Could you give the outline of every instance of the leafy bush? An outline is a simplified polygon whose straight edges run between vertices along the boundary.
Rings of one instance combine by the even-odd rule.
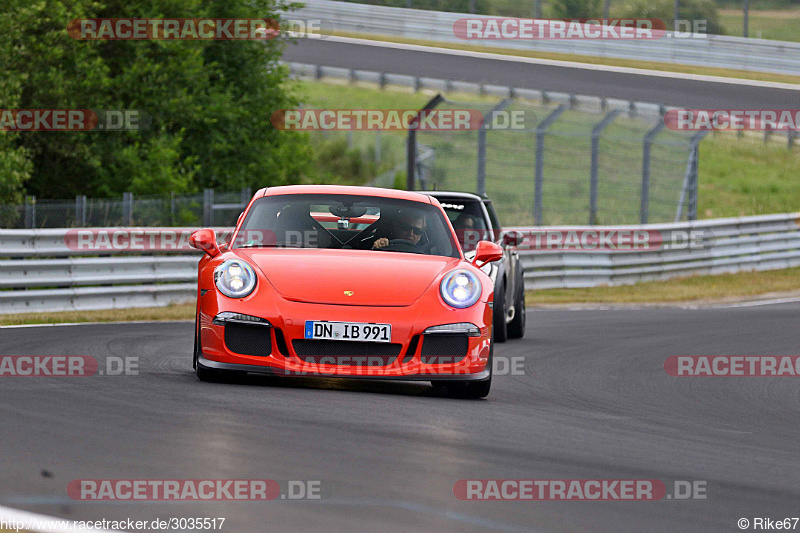
[[[239,40],[83,41],[70,38],[66,30],[67,21],[80,18],[278,18],[293,5],[284,0],[228,0],[224,2],[157,0],[50,0],[46,2],[6,0],[0,3],[0,100],[3,108],[54,109],[136,110],[153,118],[150,128],[138,131],[36,132],[0,136],[0,200],[11,201],[27,177],[26,191],[42,198],[68,198],[80,193],[92,196],[117,196],[125,190],[143,194],[196,190],[206,187],[231,190],[246,186],[255,188],[301,181],[309,168],[310,150],[307,137],[276,130],[268,120],[274,110],[298,106],[285,68],[278,64],[284,42]]]
[[[601,0],[553,0],[551,7],[551,16],[554,18],[594,18],[601,17],[603,12]]]
[[[664,20],[668,30],[674,29],[674,0],[630,0],[620,11],[623,18],[652,18]],[[680,0],[679,7],[679,18],[683,20],[707,20],[706,33],[711,34],[725,34],[724,29],[720,21],[717,7],[713,0]],[[681,31],[688,31],[688,28],[682,28]]]

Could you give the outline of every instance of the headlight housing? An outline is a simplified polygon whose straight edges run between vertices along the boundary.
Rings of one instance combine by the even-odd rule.
[[[447,274],[442,280],[440,286],[440,290],[442,297],[448,305],[457,308],[467,308],[475,304],[480,297],[482,291],[482,287],[477,275],[466,269],[457,269]]]
[[[214,271],[214,277],[215,283],[219,291],[224,295],[231,298],[243,298],[249,295],[254,289],[256,285],[256,276],[252,267],[244,261],[237,259],[229,259],[218,266]]]

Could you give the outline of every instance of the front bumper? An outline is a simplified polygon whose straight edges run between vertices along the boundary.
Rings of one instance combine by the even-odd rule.
[[[280,302],[280,309],[239,301],[221,310],[216,297],[201,296],[198,365],[210,369],[239,371],[286,376],[306,376],[433,381],[461,380],[466,381],[487,379],[490,374],[488,366],[491,347],[491,330],[492,310],[486,302],[480,302],[468,310],[452,310],[440,308],[432,312],[430,306],[416,305],[405,307],[370,307],[315,304],[286,301]],[[310,341],[304,339],[305,320],[317,320],[392,324],[392,345],[397,351],[396,355],[384,356],[384,362],[375,363],[378,358],[362,351],[356,356],[345,355],[348,348],[340,349],[343,341],[331,341],[313,358],[295,349]],[[267,345],[248,350],[238,346],[224,324],[213,323],[214,316],[223,311],[231,311],[267,319],[272,326],[254,325],[249,327],[269,330]],[[478,326],[481,335],[460,340],[465,349],[456,356],[449,352],[441,357],[431,355],[426,339],[434,336],[422,334],[428,327],[461,322],[469,322]],[[337,349],[331,356],[324,355],[327,348]]]
[[[306,376],[347,378],[348,379],[369,379],[411,381],[474,381],[486,379],[491,375],[487,367],[483,371],[473,374],[448,374],[438,373],[434,375],[426,374],[410,374],[396,375],[374,374],[346,374],[339,372],[329,374],[318,372],[292,372],[285,369],[270,366],[226,363],[206,359],[201,353],[196,364],[206,369],[247,372],[280,376],[294,376],[301,377]]]

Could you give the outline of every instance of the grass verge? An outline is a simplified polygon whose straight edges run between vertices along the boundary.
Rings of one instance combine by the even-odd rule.
[[[798,29],[800,22],[800,7],[790,9],[760,10],[750,10],[749,14],[748,31],[750,37],[765,39],[789,41],[800,41],[800,33]],[[729,35],[741,36],[743,32],[743,13],[741,9],[719,9],[720,20]]]
[[[586,304],[669,303],[687,302],[704,303],[722,302],[761,296],[767,294],[783,294],[800,291],[800,267],[791,269],[716,275],[694,276],[663,281],[644,282],[632,285],[566,289],[546,289],[526,292],[526,304],[530,306],[542,305],[582,303]]]
[[[356,33],[352,32],[333,32],[332,35],[388,42],[479,52],[543,59],[642,69],[669,72],[775,82],[795,84],[800,84],[800,76],[795,76],[763,72],[749,71],[721,68],[638,60],[634,60],[539,51],[531,51],[485,46],[480,46],[419,39],[412,39],[392,36]],[[797,36],[790,40],[798,40]]]
[[[196,307],[194,303],[188,304],[176,304],[163,307],[154,307],[123,309],[45,313],[35,313],[0,315],[0,325],[42,324],[55,323],[102,322],[149,321],[161,321],[192,320],[195,316]]]

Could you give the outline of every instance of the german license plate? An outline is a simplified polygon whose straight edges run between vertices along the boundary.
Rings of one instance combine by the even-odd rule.
[[[382,342],[386,343],[391,342],[391,324],[385,324],[361,323],[317,321],[305,321],[305,339],[318,339],[352,341],[369,342]]]

